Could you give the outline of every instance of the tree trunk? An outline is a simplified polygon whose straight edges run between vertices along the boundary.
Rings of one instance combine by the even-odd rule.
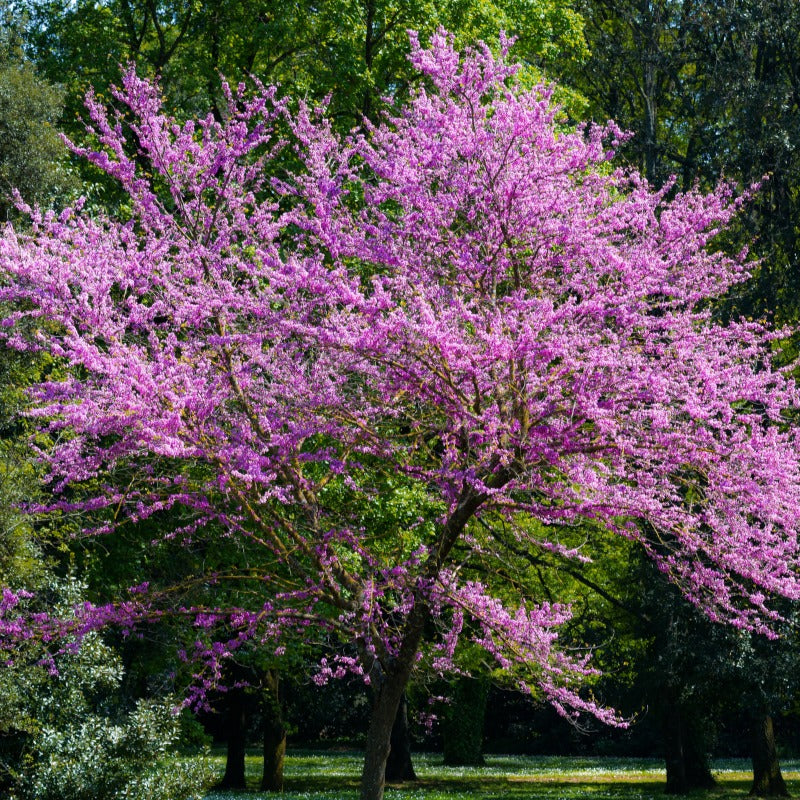
[[[405,632],[398,655],[388,666],[374,663],[370,673],[373,689],[373,706],[367,735],[364,764],[361,781],[360,800],[383,800],[386,775],[386,765],[391,746],[391,736],[398,710],[412,671],[429,611],[427,606],[419,597],[407,620]]]
[[[708,754],[705,749],[705,737],[701,736],[699,732],[690,728],[684,734],[687,743],[684,747],[685,773],[688,786],[690,790],[701,789],[707,790],[716,787],[716,782],[711,772]]]
[[[695,789],[709,789],[715,787],[716,783],[711,773],[706,753],[701,720],[688,720],[679,703],[669,697],[664,712],[665,757],[666,765],[666,794],[686,794]]]
[[[676,704],[668,701],[668,706],[665,711],[663,724],[664,732],[666,776],[666,794],[685,794],[687,790],[687,783],[683,750],[683,740],[681,734],[681,722],[679,709]]]
[[[284,787],[284,766],[286,746],[286,729],[284,724],[279,694],[279,675],[277,670],[267,670],[264,681],[265,685],[263,734],[263,772],[260,790],[270,792],[282,792]]]
[[[408,722],[408,709],[407,696],[405,692],[401,696],[400,702],[393,726],[390,738],[390,750],[386,765],[386,782],[398,783],[417,780],[411,757],[411,740]]]
[[[245,770],[246,720],[246,710],[245,693],[241,688],[229,689],[225,696],[225,728],[227,747],[225,772],[218,788],[242,790],[246,789]]]
[[[761,714],[753,720],[752,760],[754,780],[749,795],[764,797],[788,797],[789,793],[782,776],[776,749],[772,717],[767,714]]]
[[[367,0],[365,7],[365,30],[364,51],[365,63],[367,74],[370,74],[372,68],[375,55],[375,24],[376,4],[375,0]],[[364,91],[364,95],[362,103],[362,115],[364,119],[369,119],[372,108],[372,86],[366,85]]]
[[[388,676],[377,691],[370,720],[367,736],[364,765],[362,774],[360,800],[383,800],[386,764],[390,750],[391,734],[405,683],[394,676]]]
[[[375,661],[365,665],[371,677],[375,672],[374,689],[374,700],[367,738],[361,784],[360,800],[383,800],[387,759],[390,751],[392,731],[399,706],[414,667],[419,647],[430,611],[422,591],[414,597],[415,602],[406,620],[399,652],[389,663],[380,664]],[[425,580],[432,582],[439,574],[450,552],[468,523],[487,496],[465,485],[454,510],[441,530],[437,546],[430,556],[425,573]],[[511,470],[499,469],[489,481],[490,488],[500,488],[510,480]]]

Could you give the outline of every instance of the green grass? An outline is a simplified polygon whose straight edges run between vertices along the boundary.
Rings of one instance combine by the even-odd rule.
[[[419,779],[416,783],[388,786],[386,800],[580,800],[649,800],[663,795],[665,778],[663,761],[642,759],[487,756],[487,766],[478,768],[453,768],[443,766],[440,754],[415,754],[414,763]],[[286,785],[282,800],[355,800],[358,795],[358,782],[361,766],[361,754],[356,752],[328,752],[295,750],[288,753],[286,763]],[[701,793],[697,796],[721,800],[746,798],[751,779],[748,761],[739,759],[715,761],[713,769],[720,788],[709,793]],[[791,795],[800,794],[800,761],[786,761],[782,765]],[[205,800],[239,800],[275,797],[267,794],[241,794],[227,791],[209,793]],[[246,766],[249,786],[257,787],[260,774],[260,759],[254,755],[247,758]],[[224,763],[223,756],[216,756],[222,774]]]

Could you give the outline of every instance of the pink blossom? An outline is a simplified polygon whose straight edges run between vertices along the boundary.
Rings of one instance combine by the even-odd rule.
[[[182,124],[165,113],[157,87],[127,70],[112,113],[92,94],[86,102],[100,149],[72,148],[120,182],[130,198],[130,222],[89,215],[79,204],[59,215],[31,209],[31,230],[6,229],[0,243],[2,336],[12,348],[50,352],[64,369],[31,390],[31,416],[57,443],[42,454],[57,510],[82,511],[99,521],[82,536],[178,510],[179,526],[163,535],[179,542],[210,531],[242,541],[264,554],[253,608],[171,608],[143,583],[112,603],[75,609],[71,622],[21,620],[15,594],[4,591],[0,617],[3,640],[33,630],[70,637],[112,622],[126,629],[165,611],[188,616],[212,642],[197,641],[198,696],[220,678],[220,660],[247,640],[267,643],[274,653],[284,632],[357,643],[360,661],[321,661],[315,680],[358,671],[374,682],[373,664],[407,681],[431,613],[442,623],[433,647],[441,670],[456,664],[463,619],[478,626],[473,637],[524,689],[541,691],[564,713],[587,711],[611,722],[614,715],[581,697],[578,681],[592,672],[588,662],[559,652],[557,631],[570,609],[524,597],[502,603],[496,588],[457,574],[457,543],[477,554],[497,552],[489,521],[502,519],[517,547],[586,559],[559,542],[559,530],[584,519],[640,544],[690,599],[717,619],[768,633],[777,617],[775,597],[797,599],[800,492],[797,427],[787,413],[800,399],[789,374],[772,366],[770,345],[778,334],[746,319],[721,324],[708,305],[749,275],[746,257],[729,257],[708,245],[742,205],[727,184],[710,193],[653,191],[641,177],[608,165],[619,130],[612,125],[565,132],[547,86],[526,90],[515,83],[515,69],[483,46],[460,55],[442,32],[424,49],[412,38],[412,62],[427,78],[394,116],[340,140],[323,114],[302,104],[294,114],[273,89],[231,90],[223,123],[209,117]],[[391,508],[398,485],[421,506],[408,519]],[[134,474],[135,483],[117,486],[114,474]],[[218,587],[227,577],[211,574],[207,585]]]

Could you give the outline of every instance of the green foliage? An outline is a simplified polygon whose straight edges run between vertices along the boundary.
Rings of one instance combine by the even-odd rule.
[[[61,90],[41,78],[30,61],[23,55],[18,34],[8,11],[3,16],[0,11],[0,222],[13,215],[14,205],[11,191],[16,188],[27,202],[47,204],[75,188],[75,180],[68,168],[65,147],[58,137],[56,125],[61,115],[63,104],[63,94]]]
[[[480,39],[496,44],[500,29],[518,37],[517,53],[539,77],[557,57],[580,61],[586,54],[581,18],[565,0],[331,0],[322,4],[303,0],[279,4],[258,0],[233,0],[223,3],[189,3],[172,0],[77,0],[68,4],[51,0],[26,0],[30,18],[28,44],[45,75],[68,85],[67,126],[73,126],[73,112],[80,112],[80,98],[90,83],[102,90],[118,78],[118,64],[136,60],[140,73],[158,73],[171,102],[187,114],[221,113],[219,74],[235,82],[253,75],[268,83],[277,82],[294,95],[319,100],[331,94],[334,114],[345,131],[364,116],[375,117],[385,95],[401,96],[413,74],[406,58],[409,28],[419,31],[424,39],[441,25],[454,32],[460,45]]]
[[[26,388],[45,374],[50,362],[46,357],[16,352],[6,348],[0,348],[0,583],[12,589],[35,589],[47,582],[45,563],[37,543],[37,536],[30,524],[19,512],[18,504],[36,499],[38,479],[38,470],[31,456],[30,427],[21,413],[26,403]]]
[[[444,751],[444,763],[450,765],[472,765],[479,766],[485,764],[482,752],[484,719],[489,690],[489,683],[486,679],[461,677],[454,680],[451,684],[451,691],[448,704],[445,710],[443,723]]]
[[[19,788],[11,797],[21,800],[84,800],[88,798],[115,800],[146,798],[153,800],[176,800],[200,797],[210,778],[208,765],[200,760],[170,758],[168,749],[174,744],[178,736],[179,724],[168,705],[142,701],[133,711],[113,723],[106,717],[89,715],[70,727],[44,727],[36,737],[23,765],[23,775]]]
[[[182,723],[169,698],[127,704],[120,688],[124,676],[120,658],[94,634],[88,635],[79,650],[56,656],[57,676],[42,660],[47,651],[32,642],[0,671],[0,729],[3,733],[2,782],[11,800],[123,800],[146,797],[153,800],[181,800],[199,796],[210,778],[208,763],[201,759],[177,760],[171,755],[181,737]],[[72,581],[51,583],[50,594],[58,606],[78,601],[82,587]]]

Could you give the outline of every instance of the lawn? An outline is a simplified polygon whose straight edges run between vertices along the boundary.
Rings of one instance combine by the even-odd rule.
[[[444,768],[440,754],[416,754],[414,760],[419,782],[387,787],[386,800],[523,800],[576,800],[583,797],[592,800],[645,800],[663,795],[665,778],[663,762],[656,760],[608,758],[489,756],[485,768]],[[295,750],[287,754],[285,800],[356,800],[362,754],[355,752],[325,752]],[[716,800],[747,797],[751,779],[748,760],[733,759],[716,761],[713,766],[720,788],[708,795]],[[782,766],[791,794],[800,793],[800,761],[787,761]],[[271,795],[211,792],[205,800],[255,799]],[[254,787],[258,785],[260,762],[256,755],[247,758],[248,780]],[[218,756],[221,774],[224,766],[222,757]]]

